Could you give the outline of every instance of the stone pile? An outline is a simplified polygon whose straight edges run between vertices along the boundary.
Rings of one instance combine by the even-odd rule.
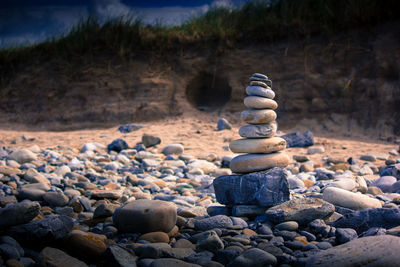
[[[248,153],[233,158],[230,163],[230,167],[232,171],[240,174],[234,175],[226,175],[216,178],[213,183],[216,197],[218,202],[227,206],[234,216],[253,216],[262,215],[268,207],[280,204],[289,200],[289,192],[288,173],[282,168],[287,166],[289,162],[289,158],[283,151],[286,147],[286,141],[279,137],[275,137],[277,126],[276,120],[277,116],[274,110],[279,106],[273,99],[275,95],[271,88],[272,82],[263,74],[255,73],[250,78],[250,85],[246,89],[247,96],[244,100],[244,104],[249,109],[242,112],[242,120],[249,124],[239,128],[239,134],[244,138],[230,142],[230,148],[232,152],[239,153]]]
[[[272,83],[264,74],[255,73],[250,78],[250,85],[246,89],[247,96],[244,100],[244,104],[248,109],[242,112],[241,119],[248,124],[239,128],[239,135],[244,138],[236,140],[230,143],[230,148],[233,153],[245,153],[244,155],[240,155],[232,159],[230,166],[231,170],[236,173],[247,173],[265,170],[274,167],[286,167],[289,162],[289,157],[283,151],[286,147],[286,141],[279,137],[275,137],[277,126],[276,120],[277,116],[275,110],[279,106],[273,99],[276,93],[271,89]]]

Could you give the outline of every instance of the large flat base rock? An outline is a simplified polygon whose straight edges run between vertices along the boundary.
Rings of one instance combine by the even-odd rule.
[[[337,266],[345,267],[356,266],[383,266],[388,267],[393,266],[399,266],[400,262],[400,255],[399,251],[400,247],[400,237],[385,235],[379,236],[372,236],[356,239],[345,244],[334,247],[320,252],[308,259],[305,266],[309,267],[324,266],[328,267]]]
[[[289,188],[287,179],[288,173],[282,168],[276,167],[269,170],[241,175],[226,175],[215,178],[213,183],[217,200],[219,203],[227,205],[239,205],[243,204],[250,205],[257,205],[267,207],[279,204],[289,200]]]

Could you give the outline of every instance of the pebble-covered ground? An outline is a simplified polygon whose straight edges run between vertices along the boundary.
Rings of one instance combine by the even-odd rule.
[[[245,206],[227,207],[218,203],[214,194],[213,181],[215,177],[231,174],[228,163],[232,157],[227,150],[225,156],[211,152],[201,157],[187,149],[186,145],[161,142],[162,136],[154,134],[142,136],[141,142],[133,143],[120,138],[107,142],[88,142],[80,146],[44,146],[25,136],[19,141],[4,145],[0,152],[0,264],[8,266],[237,266],[363,266],[398,266],[400,262],[400,181],[400,158],[397,145],[379,146],[379,154],[360,146],[358,152],[346,157],[337,151],[357,149],[357,143],[332,143],[328,140],[318,139],[318,144],[305,148],[288,148],[293,163],[280,172],[286,177],[290,190],[290,200],[272,207]],[[226,130],[215,133],[223,135]]]

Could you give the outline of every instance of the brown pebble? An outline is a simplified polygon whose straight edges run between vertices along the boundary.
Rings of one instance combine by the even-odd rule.
[[[190,242],[189,240],[183,238],[178,240],[173,244],[174,249],[175,248],[190,248],[195,249],[196,245]]]
[[[367,193],[375,196],[376,195],[382,195],[383,193],[381,189],[377,187],[373,186],[369,186],[371,187],[368,187]]]
[[[296,236],[294,239],[298,241],[299,241],[305,245],[309,244],[308,243],[307,238],[304,236]]]
[[[169,237],[176,237],[179,233],[179,228],[175,225],[172,229],[168,234]]]
[[[144,234],[139,237],[139,240],[144,240],[148,241],[152,243],[169,243],[169,238],[168,234],[167,234],[163,232],[152,232]]]
[[[244,229],[243,230],[243,234],[247,235],[248,236],[256,236],[257,234],[256,232],[250,229],[246,228]]]
[[[304,180],[303,181],[305,185],[305,187],[309,188],[313,186],[314,184],[314,182],[310,180],[306,179]]]
[[[24,264],[21,262],[15,259],[10,259],[6,261],[6,266],[9,267],[24,267]]]

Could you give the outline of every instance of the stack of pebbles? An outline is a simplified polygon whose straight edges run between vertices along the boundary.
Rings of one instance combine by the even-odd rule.
[[[239,135],[243,137],[230,143],[230,148],[233,153],[247,153],[233,158],[230,165],[231,170],[236,173],[247,173],[265,170],[275,167],[286,167],[289,163],[289,157],[283,151],[286,147],[286,141],[279,137],[274,137],[277,127],[276,121],[277,116],[274,110],[279,106],[273,99],[276,95],[272,89],[272,83],[266,75],[255,73],[250,78],[250,85],[246,89],[247,96],[244,100],[244,104],[248,109],[242,112],[241,117],[244,122],[248,123],[248,125],[242,126],[239,130]]]

